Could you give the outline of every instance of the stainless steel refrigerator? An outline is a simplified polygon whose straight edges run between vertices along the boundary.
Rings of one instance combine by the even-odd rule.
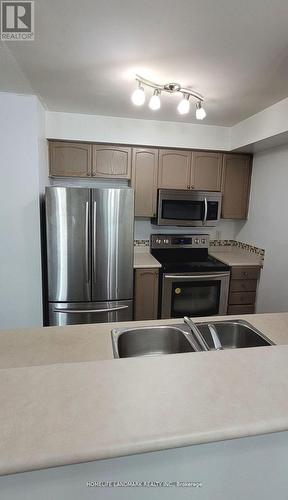
[[[131,320],[133,316],[133,236],[134,214],[134,194],[132,189],[128,188],[87,189],[83,188],[47,187],[45,195],[46,213],[48,295],[49,307],[49,325],[66,325]]]

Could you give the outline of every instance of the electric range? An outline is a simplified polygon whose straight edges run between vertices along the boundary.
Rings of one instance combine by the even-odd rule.
[[[209,235],[205,234],[152,234],[150,246],[151,253],[161,264],[159,287],[159,309],[158,313],[160,318],[195,317],[223,314],[227,313],[230,272],[229,266],[209,255]]]

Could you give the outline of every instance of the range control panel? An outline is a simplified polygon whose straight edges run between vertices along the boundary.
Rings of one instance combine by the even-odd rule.
[[[180,235],[174,234],[151,234],[151,248],[209,248],[209,235],[207,234]]]

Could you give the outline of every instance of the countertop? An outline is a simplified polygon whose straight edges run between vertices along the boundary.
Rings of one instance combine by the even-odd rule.
[[[222,262],[230,266],[259,266],[263,267],[263,257],[260,255],[258,255],[238,248],[226,246],[228,247],[210,247],[209,254],[216,258]],[[135,247],[134,252],[134,268],[161,268],[161,264],[150,254],[150,247]]]
[[[69,327],[0,332],[1,363],[6,367],[0,369],[0,474],[5,474],[157,450],[279,431],[288,430],[288,345],[282,345],[215,352],[187,353],[146,358],[112,359],[110,331],[115,324],[98,324]],[[288,313],[241,316],[278,344],[288,344]],[[180,319],[132,323],[133,325],[179,323]],[[57,333],[59,350],[54,346]],[[206,321],[210,318],[197,318],[197,321]],[[119,323],[122,328],[127,323]]]
[[[209,254],[216,258],[222,262],[230,266],[263,266],[263,256],[259,255],[237,248],[233,247],[210,247]]]
[[[134,269],[141,268],[161,268],[161,264],[151,255],[149,247],[135,247],[134,250]]]

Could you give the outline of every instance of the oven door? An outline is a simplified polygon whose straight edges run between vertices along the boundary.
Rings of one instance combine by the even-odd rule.
[[[167,225],[188,226],[215,226],[220,217],[222,195],[219,193],[197,191],[199,192],[193,192],[182,190],[168,190],[160,189],[158,195],[157,224],[167,226]]]
[[[161,318],[195,317],[204,316],[223,315],[227,314],[227,309],[230,272],[221,272],[217,273],[189,273],[183,274],[179,273],[163,274],[162,281],[162,289]]]

